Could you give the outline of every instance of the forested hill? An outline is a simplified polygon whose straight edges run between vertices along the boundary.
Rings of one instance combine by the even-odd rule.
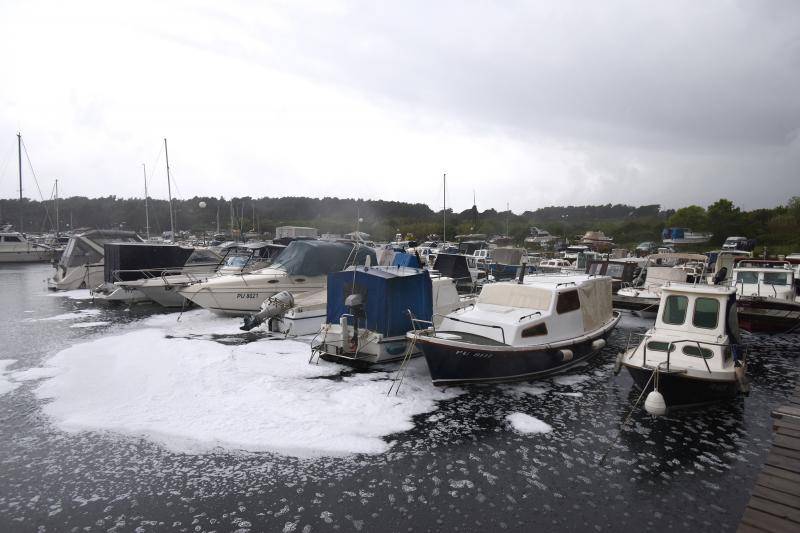
[[[623,204],[587,206],[551,206],[517,214],[500,211],[468,209],[458,213],[447,210],[447,237],[465,233],[505,234],[507,223],[509,233],[521,242],[534,225],[556,234],[571,237],[591,229],[604,231],[620,244],[627,245],[647,240],[658,240],[664,226],[682,226],[714,233],[715,245],[729,235],[738,234],[758,239],[765,244],[800,244],[797,229],[800,222],[800,198],[795,197],[783,206],[746,212],[723,199],[707,207],[691,206],[677,210],[661,210],[659,205],[632,206]],[[249,197],[225,199],[195,197],[187,200],[174,200],[176,228],[198,232],[215,232],[218,218],[222,231],[230,229],[232,219],[235,227],[271,232],[279,225],[302,225],[316,227],[322,232],[343,233],[353,231],[360,216],[362,229],[378,240],[391,239],[397,232],[410,233],[420,238],[433,233],[442,234],[442,212],[433,210],[426,204],[354,199],[291,197],[254,199]],[[121,227],[143,232],[145,228],[144,199],[110,196],[99,198],[72,197],[59,200],[59,228],[100,228]],[[55,203],[27,200],[23,201],[24,229],[29,232],[48,231],[55,227]],[[168,201],[150,198],[149,203],[151,233],[158,234],[169,229]],[[0,221],[19,226],[19,200],[3,199],[0,203]]]

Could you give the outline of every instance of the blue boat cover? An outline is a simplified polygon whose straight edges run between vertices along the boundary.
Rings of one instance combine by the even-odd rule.
[[[338,324],[343,314],[351,314],[351,310],[345,306],[345,299],[352,294],[361,294],[365,303],[365,317],[359,320],[359,328],[371,330],[389,337],[404,335],[413,329],[408,313],[409,309],[415,318],[428,321],[432,320],[432,283],[427,270],[413,268],[392,266],[384,267],[370,267],[358,266],[343,271],[328,274],[327,295],[327,323]]]
[[[401,252],[395,254],[393,259],[392,266],[409,267],[416,268],[418,269],[422,267],[416,255]]]

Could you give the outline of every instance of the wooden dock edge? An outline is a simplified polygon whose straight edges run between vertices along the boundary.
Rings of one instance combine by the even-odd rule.
[[[780,532],[795,533],[800,532],[800,386],[797,386],[788,403],[772,411],[773,425],[773,444],[752,490],[750,500],[745,509],[738,529],[740,533],[761,532]]]

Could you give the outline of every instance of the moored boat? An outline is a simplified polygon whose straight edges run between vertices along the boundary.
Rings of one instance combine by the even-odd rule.
[[[717,285],[694,285],[675,283],[663,287],[655,326],[646,332],[636,346],[627,348],[618,355],[616,371],[626,367],[639,390],[649,394],[645,402],[645,409],[653,414],[664,414],[675,408],[701,405],[728,399],[747,390],[745,349],[740,343],[735,289]]]
[[[605,347],[607,337],[618,323],[620,315],[611,309],[611,278],[582,275],[554,276],[525,276],[522,282],[503,282],[485,285],[475,306],[448,314],[440,325],[407,334],[423,350],[434,385],[519,381],[542,378],[568,369],[589,359]]]

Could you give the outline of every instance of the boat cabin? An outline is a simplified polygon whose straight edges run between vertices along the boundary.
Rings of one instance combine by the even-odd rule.
[[[778,261],[743,259],[736,262],[734,266],[731,282],[740,296],[774,298],[782,300],[794,301],[796,296],[795,289],[795,274],[791,264],[787,261]]]
[[[729,368],[733,363],[733,350],[730,345],[739,343],[738,317],[736,303],[736,292],[733,288],[721,286],[681,284],[677,283],[662,287],[660,303],[655,325],[645,336],[633,355],[634,362],[653,368],[662,363],[665,370],[671,370],[675,367],[695,370],[705,373],[711,373]]]
[[[584,275],[562,276],[538,276],[525,276],[524,283],[506,282],[495,283],[484,286],[474,307],[453,313],[444,318],[439,329],[443,332],[456,331],[474,338],[484,338],[491,342],[517,346],[547,344],[577,337],[601,327],[612,319],[611,280],[607,277],[591,277]]]

